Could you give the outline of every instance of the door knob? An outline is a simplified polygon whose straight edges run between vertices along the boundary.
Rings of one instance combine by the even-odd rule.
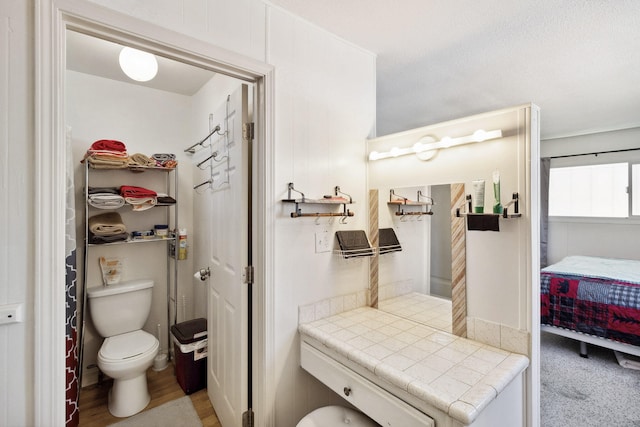
[[[194,275],[194,277],[199,279],[202,281],[203,281],[207,280],[210,276],[210,269],[209,267],[198,270]]]
[[[345,387],[344,387],[343,391],[346,396],[349,396],[351,393],[351,388],[347,386]]]

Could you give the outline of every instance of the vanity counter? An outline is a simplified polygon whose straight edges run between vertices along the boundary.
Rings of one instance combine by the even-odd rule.
[[[435,409],[453,420],[450,425],[472,425],[485,409],[516,379],[522,379],[522,374],[529,364],[528,358],[523,355],[512,353],[471,340],[463,338],[369,307],[361,307],[307,323],[300,323],[299,328],[303,345],[309,345],[335,360],[395,396],[432,417]],[[522,387],[514,386],[520,397],[515,400],[521,400]]]

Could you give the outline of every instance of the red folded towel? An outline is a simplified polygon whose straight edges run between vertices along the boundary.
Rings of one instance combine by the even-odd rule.
[[[120,196],[127,198],[140,198],[155,197],[158,195],[155,191],[147,189],[142,187],[130,186],[120,186]]]
[[[91,145],[90,150],[95,151],[109,151],[122,152],[126,152],[126,148],[125,144],[119,141],[113,140],[108,140],[104,139],[102,140],[97,140]]]

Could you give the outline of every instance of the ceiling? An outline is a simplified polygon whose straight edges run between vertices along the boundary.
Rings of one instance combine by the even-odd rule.
[[[67,56],[66,61],[67,69],[91,75],[176,93],[187,96],[193,96],[215,74],[211,71],[199,68],[155,55],[158,61],[158,72],[155,78],[147,82],[136,82],[128,78],[120,68],[118,60],[122,45],[73,31],[67,31],[66,37],[67,49]]]
[[[532,102],[541,108],[541,134],[543,139],[640,126],[640,0],[481,0],[404,0],[400,2],[379,0],[269,0],[275,4],[353,43],[377,54],[377,134],[382,135],[493,110]]]
[[[640,127],[640,0],[539,0],[535,1],[487,0],[404,0],[397,2],[378,0],[270,0],[271,4],[281,7],[324,29],[377,55],[377,135],[383,135],[493,110],[532,102],[541,108],[541,135],[543,139],[635,127]],[[121,46],[75,33],[68,33],[68,69],[130,82],[116,64]],[[157,78],[143,85],[192,96],[214,73],[159,57],[159,72]]]

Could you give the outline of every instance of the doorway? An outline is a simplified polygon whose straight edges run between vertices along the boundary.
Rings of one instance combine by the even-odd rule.
[[[36,423],[62,422],[64,415],[63,399],[66,381],[60,370],[64,365],[64,353],[57,350],[64,345],[64,302],[64,291],[49,285],[52,281],[64,281],[64,262],[59,261],[64,255],[55,242],[64,240],[64,195],[64,170],[55,167],[57,161],[66,160],[64,132],[66,123],[65,72],[64,54],[67,29],[73,31],[149,51],[166,58],[230,76],[253,85],[255,96],[256,139],[259,143],[255,154],[256,168],[263,174],[270,169],[267,148],[271,142],[271,126],[267,107],[270,103],[272,81],[271,68],[263,64],[233,55],[197,40],[192,40],[155,26],[87,5],[79,6],[72,3],[66,9],[44,1],[40,16],[45,23],[40,30],[37,52],[38,60],[37,96],[46,102],[37,102],[38,114],[36,149],[37,161],[45,165],[36,179],[36,186],[40,195],[48,191],[49,197],[37,197],[37,223],[41,231],[47,228],[50,238],[37,242],[36,283],[36,347],[35,366],[43,368],[35,375],[36,389],[49,391],[36,397]],[[253,378],[253,387],[264,391],[267,375],[263,370],[268,344],[264,334],[270,327],[264,302],[269,286],[266,279],[263,246],[268,237],[258,234],[254,267],[254,281],[261,284],[260,291],[256,293],[249,311],[255,312],[254,322],[265,327],[254,329],[256,336],[253,343],[256,372]],[[258,207],[265,205],[266,192],[254,192],[257,208],[254,222],[259,223],[265,220],[265,212]],[[267,417],[264,400],[253,402],[257,420]],[[53,52],[43,48],[47,40],[55,40]],[[261,183],[259,174],[253,179]],[[253,227],[257,230],[267,227]]]

